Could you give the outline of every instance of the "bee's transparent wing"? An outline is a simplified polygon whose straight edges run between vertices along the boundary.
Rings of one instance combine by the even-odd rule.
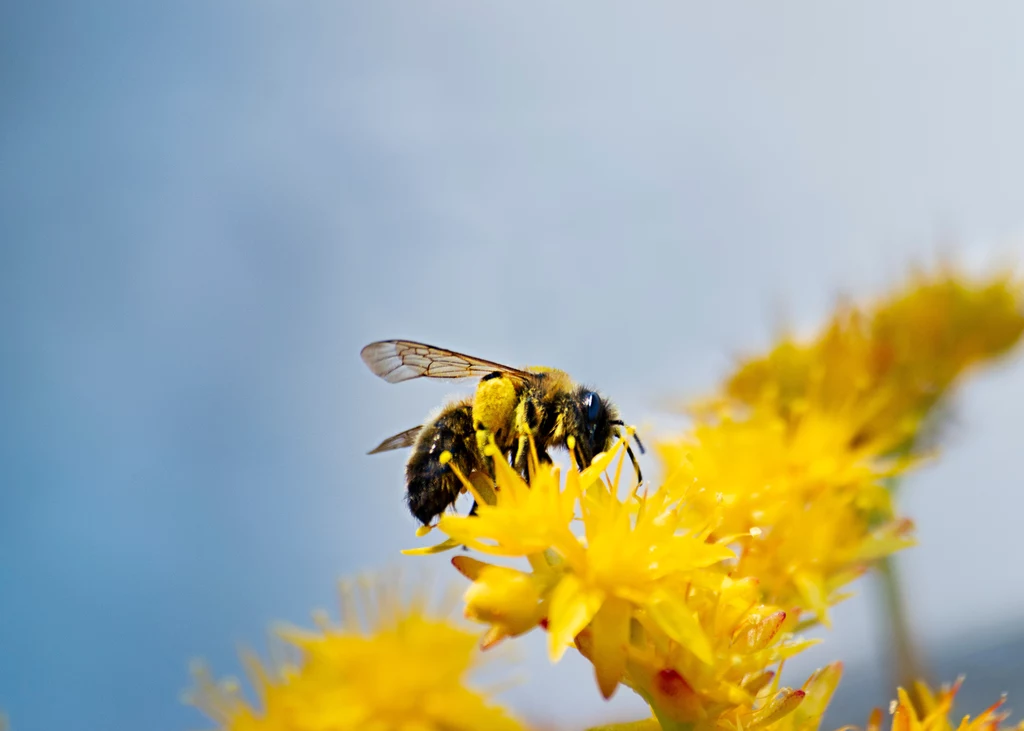
[[[421,377],[451,379],[482,377],[497,371],[521,381],[528,379],[529,374],[524,371],[500,364],[449,350],[411,341],[399,340],[374,342],[362,349],[361,356],[372,372],[390,383],[396,383]]]
[[[404,448],[413,446],[423,426],[417,426],[390,437],[381,442],[378,446],[367,454],[374,454]]]

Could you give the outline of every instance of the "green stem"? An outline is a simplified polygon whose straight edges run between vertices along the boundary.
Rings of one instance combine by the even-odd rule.
[[[658,708],[653,705],[651,707],[655,717],[658,721],[663,731],[693,731],[693,724],[675,721],[660,714]]]
[[[886,555],[878,562],[877,568],[882,594],[883,608],[891,642],[890,680],[908,692],[920,712],[922,699],[917,698],[916,681],[928,682],[927,671],[921,652],[913,636],[906,603],[894,556]],[[914,451],[915,439],[911,439],[894,453],[896,457],[908,456]],[[902,482],[897,476],[886,480],[888,488],[895,499]]]
[[[885,556],[877,566],[882,591],[884,607],[891,641],[892,663],[889,671],[895,676],[891,679],[914,696],[915,690],[915,681],[926,680],[926,670],[918,647],[912,635],[906,604],[896,565],[892,556]]]

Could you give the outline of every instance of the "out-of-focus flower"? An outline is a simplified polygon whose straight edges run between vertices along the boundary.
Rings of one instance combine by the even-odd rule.
[[[364,584],[357,589],[342,587],[342,625],[334,627],[321,617],[317,631],[281,630],[281,635],[298,657],[267,667],[250,655],[245,662],[261,708],[248,704],[233,681],[217,683],[203,667],[196,670],[196,688],[188,694],[187,701],[206,713],[222,730],[241,731],[473,731],[484,728],[500,731],[519,731],[523,727],[499,707],[489,703],[484,695],[466,687],[467,676],[478,662],[477,635],[427,611],[422,596],[403,603],[398,585],[382,582],[375,585]],[[356,606],[362,606],[363,622]]]
[[[792,711],[767,721],[761,727],[766,731],[817,731],[823,716],[841,678],[842,672],[842,664],[837,662],[818,670],[807,680],[798,692],[802,694],[802,698]],[[736,731],[753,728],[744,721],[742,712],[735,714],[732,718],[726,717],[726,725],[731,720],[739,723],[731,726]],[[762,711],[762,718],[768,714]],[[771,707],[768,703],[763,708]]]
[[[845,412],[854,428],[853,445],[868,445],[879,455],[912,441],[933,406],[970,368],[1003,355],[1019,341],[1024,328],[1024,284],[1007,273],[976,282],[948,267],[934,274],[916,274],[902,290],[868,308],[842,307],[818,338],[805,343],[786,338],[766,356],[745,361],[727,381],[721,398],[734,403],[765,408],[788,419],[806,411]]]
[[[615,723],[598,726],[589,728],[587,731],[662,731],[663,726],[654,718],[635,721]]]
[[[684,438],[665,440],[656,445],[668,475],[664,488],[679,499],[682,525],[706,525],[709,515],[717,516],[717,534],[730,536],[740,558],[733,577],[757,577],[762,592],[761,601],[787,607],[805,607],[822,620],[828,622],[828,607],[840,598],[839,589],[865,570],[872,560],[910,545],[910,524],[895,517],[889,491],[884,488],[882,480],[903,470],[906,463],[893,461],[884,464],[870,458],[865,446],[850,448],[853,426],[834,415],[810,411],[789,422],[777,414],[758,412],[745,418],[734,418],[726,414],[701,422]]]
[[[912,523],[896,515],[886,483],[915,463],[914,447],[932,408],[968,368],[1006,352],[1024,332],[1024,287],[1006,275],[976,284],[950,270],[931,277],[919,276],[903,291],[870,308],[843,307],[820,336],[807,343],[785,339],[766,356],[743,363],[727,381],[720,395],[695,408],[696,426],[684,437],[664,440],[657,446],[667,471],[666,488],[682,501],[683,526],[703,522],[713,513],[720,521],[720,532],[738,537],[733,545],[741,556],[734,576],[757,576],[766,603],[807,608],[827,624],[829,606],[844,598],[841,589],[876,560],[912,544]]]
[[[901,687],[898,691],[898,700],[893,702],[891,709],[891,731],[951,731],[955,728],[959,731],[1006,731],[1024,729],[1024,720],[1013,727],[1003,727],[1002,723],[1008,718],[1009,712],[1002,709],[1005,697],[996,702],[973,719],[966,715],[956,724],[951,717],[955,697],[963,681],[962,677],[955,684],[944,686],[936,693],[922,683],[916,684],[915,693],[917,704],[912,701],[908,692]],[[866,731],[881,731],[883,718],[882,709],[875,709],[866,726]]]

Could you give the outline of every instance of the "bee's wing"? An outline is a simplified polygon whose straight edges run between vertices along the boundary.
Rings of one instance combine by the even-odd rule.
[[[417,426],[390,437],[381,442],[378,446],[367,454],[374,454],[413,446],[423,426]]]
[[[421,377],[452,379],[481,377],[497,371],[520,381],[527,381],[530,376],[527,372],[453,351],[416,342],[401,340],[373,342],[362,349],[361,356],[372,372],[390,383],[396,383]]]

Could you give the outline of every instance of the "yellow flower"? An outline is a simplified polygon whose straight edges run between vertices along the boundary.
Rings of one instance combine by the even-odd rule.
[[[555,661],[589,624],[592,634],[592,659],[600,689],[606,698],[611,695],[626,669],[632,620],[649,622],[679,644],[686,645],[700,662],[713,662],[710,643],[688,599],[693,583],[721,580],[713,574],[706,580],[699,571],[735,557],[726,547],[705,541],[701,535],[679,534],[678,516],[671,510],[665,493],[660,491],[641,498],[636,514],[611,492],[603,493],[602,498],[583,501],[582,518],[586,531],[581,550],[563,556],[566,573],[552,592],[549,616],[550,654]]]
[[[740,557],[732,577],[757,577],[762,591],[761,601],[786,607],[811,608],[821,621],[828,621],[827,608],[839,598],[838,589],[863,572],[872,560],[910,545],[910,524],[895,517],[890,496],[881,481],[905,469],[906,463],[873,461],[866,445],[851,447],[851,437],[857,427],[836,414],[808,411],[790,420],[759,410],[741,420],[724,415],[713,420],[708,416],[683,438],[663,441],[657,445],[668,475],[664,489],[681,499],[680,513],[683,526],[701,526],[714,514],[719,526],[715,535],[729,535]]]
[[[1007,274],[975,282],[949,268],[935,274],[915,276],[903,290],[867,309],[847,306],[838,311],[819,337],[803,344],[786,338],[767,355],[744,362],[728,380],[721,398],[730,403],[764,407],[786,418],[808,409],[826,412],[841,411],[853,419],[855,444],[872,446],[874,453],[881,454],[912,441],[931,408],[970,367],[1002,355],[1018,342],[1024,329],[1024,286]]]
[[[748,685],[754,696],[748,704],[737,705],[717,718],[691,727],[701,731],[715,729],[723,731],[817,731],[823,716],[842,674],[842,663],[834,663],[815,672],[800,689],[778,688],[774,683],[776,676],[770,672],[757,675]],[[660,731],[672,725],[671,719],[664,719],[664,724],[653,718],[639,721],[611,724],[593,728],[587,731]],[[659,680],[667,689],[674,685],[678,692],[685,688],[679,679],[667,674]]]
[[[615,723],[590,728],[586,731],[663,731],[663,726],[654,718],[636,721]]]
[[[871,337],[876,353],[876,367],[883,378],[893,374],[905,385],[911,385],[918,393],[933,393],[947,387],[962,373],[975,364],[1000,356],[1017,343],[1024,329],[1021,283],[1006,274],[981,282],[971,282],[950,269],[932,277],[919,274],[912,279],[912,286],[876,307],[871,313]]]
[[[797,703],[789,702],[794,708],[783,714],[778,714],[778,710],[784,710],[786,705],[785,696],[781,703],[778,699],[780,694],[776,692],[772,700],[777,709],[774,714],[770,712],[772,702],[762,704],[760,708],[753,710],[753,714],[758,714],[762,719],[769,715],[774,716],[762,724],[763,731],[817,731],[823,716],[841,678],[842,672],[842,664],[837,662],[818,670],[806,681],[800,690],[789,694],[799,694],[801,700]],[[732,729],[751,729],[750,724],[732,725]],[[742,723],[743,713],[736,714],[736,719]]]
[[[609,698],[625,673],[632,622],[641,616],[677,642],[686,646],[703,662],[712,662],[711,646],[686,597],[694,583],[721,581],[724,575],[709,579],[700,572],[735,557],[725,546],[707,542],[704,534],[680,532],[676,507],[666,493],[617,495],[626,443],[621,440],[581,473],[572,467],[562,488],[559,470],[551,464],[533,467],[530,486],[502,460],[496,460],[496,503],[480,505],[476,517],[442,516],[438,528],[455,540],[490,554],[529,557],[534,570],[531,574],[491,566],[460,556],[452,562],[475,582],[467,593],[467,616],[492,625],[484,641],[487,646],[504,637],[520,634],[543,621],[549,632],[549,655],[556,662],[587,627],[591,629],[591,658],[602,694]],[[619,459],[615,483],[606,486],[599,477],[617,454]],[[573,524],[582,526],[582,536],[572,532]]]
[[[951,731],[955,728],[959,731],[999,731],[1002,723],[1009,715],[1008,711],[1001,710],[1005,697],[999,700],[972,720],[969,716],[964,716],[958,725],[950,719],[955,697],[962,683],[961,679],[951,686],[944,686],[936,694],[923,683],[918,683],[915,688],[918,706],[912,702],[908,693],[902,688],[898,689],[898,700],[893,703],[892,714],[891,731]],[[883,717],[880,709],[876,709],[872,714],[866,727],[866,731],[880,731]],[[1024,722],[1019,722],[1013,729],[1019,730],[1024,729]]]
[[[753,724],[758,695],[774,678],[771,668],[813,644],[808,641],[793,641],[791,633],[799,619],[798,612],[790,614],[778,608],[757,603],[758,584],[754,579],[733,580],[726,578],[717,590],[697,590],[690,595],[688,603],[709,643],[709,660],[705,661],[693,651],[693,647],[666,634],[658,624],[642,616],[631,633],[625,682],[647,700],[663,723],[690,724],[709,729],[726,722],[730,713],[741,717],[740,725]],[[591,657],[593,630],[578,638],[578,645],[585,656]],[[757,717],[771,715],[762,709]]]
[[[769,669],[808,646],[791,638],[800,614],[760,603],[757,580],[729,578],[736,556],[725,544],[736,539],[722,532],[720,519],[713,514],[684,527],[679,500],[666,489],[637,493],[637,487],[620,497],[625,443],[621,441],[582,472],[570,467],[563,487],[555,466],[534,467],[530,487],[511,467],[498,463],[494,505],[480,505],[478,517],[443,516],[438,527],[453,539],[500,556],[524,556],[530,560],[531,572],[488,564],[466,556],[457,556],[452,563],[473,582],[466,594],[466,616],[489,626],[483,641],[485,647],[540,625],[548,629],[550,658],[556,662],[572,644],[594,665],[599,690],[608,698],[622,681],[642,695],[664,722],[710,722],[741,703],[755,704],[758,679],[771,678]],[[607,484],[599,477],[618,455],[618,464]],[[761,717],[775,716],[761,709]]]
[[[402,604],[397,586],[381,583],[374,587],[364,584],[359,592],[343,586],[343,623],[336,628],[321,618],[317,631],[283,630],[280,635],[298,654],[297,660],[267,668],[251,656],[246,659],[250,677],[262,709],[248,705],[233,682],[216,683],[204,669],[196,670],[197,686],[186,699],[213,719],[220,729],[234,731],[469,731],[483,728],[512,731],[524,728],[502,709],[488,703],[483,695],[465,687],[466,677],[478,661],[475,635],[425,611],[422,596]],[[361,623],[356,605],[362,605],[365,620]]]
[[[697,406],[695,427],[685,438],[662,441],[658,449],[668,472],[666,488],[682,501],[683,526],[703,524],[712,513],[719,519],[721,532],[735,536],[740,559],[734,576],[757,576],[766,603],[810,608],[822,622],[828,623],[828,607],[841,599],[840,589],[867,569],[872,561],[911,545],[911,523],[896,516],[886,481],[912,466],[911,458],[896,456],[911,452],[932,407],[970,366],[1002,354],[1018,341],[1024,328],[1024,288],[1006,275],[975,284],[949,270],[930,277],[918,277],[903,291],[870,308],[843,307],[820,336],[806,343],[785,339],[766,356],[745,362],[728,380],[720,396]]]
[[[454,541],[484,553],[507,556],[529,556],[542,553],[552,546],[571,551],[577,542],[569,526],[574,516],[579,488],[561,487],[558,469],[551,465],[542,465],[533,470],[530,485],[502,458],[493,459],[495,465],[497,490],[493,501],[478,492],[477,487],[460,474],[468,491],[477,499],[477,512],[475,516],[442,515],[437,527]],[[597,480],[599,473],[592,468],[584,473],[587,484]]]
[[[483,640],[483,647],[488,648],[505,638],[520,635],[534,628],[544,619],[547,609],[547,603],[544,598],[557,578],[552,572],[542,571],[529,574],[510,568],[491,565],[466,556],[458,556],[452,559],[453,566],[474,582],[465,594],[465,617],[492,626]]]

